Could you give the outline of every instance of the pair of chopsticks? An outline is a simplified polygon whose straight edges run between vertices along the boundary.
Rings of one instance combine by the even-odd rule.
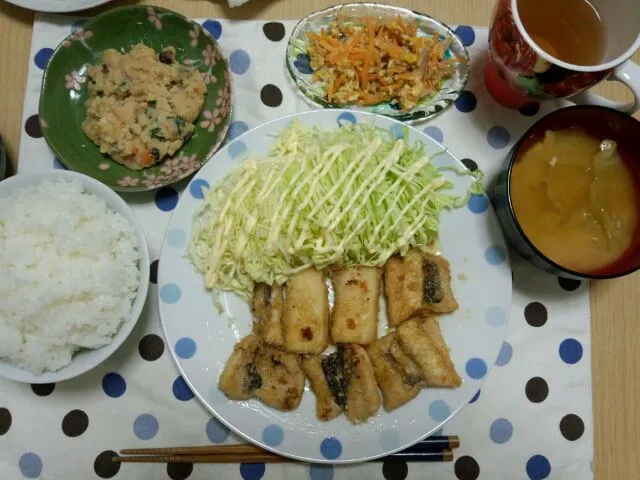
[[[297,461],[262,449],[251,444],[237,444],[233,445],[202,446],[158,448],[124,449],[120,451],[121,455],[113,458],[113,462],[154,463],[285,463]],[[387,462],[449,462],[453,460],[453,449],[460,446],[459,436],[433,436],[426,438],[404,450],[375,460]]]

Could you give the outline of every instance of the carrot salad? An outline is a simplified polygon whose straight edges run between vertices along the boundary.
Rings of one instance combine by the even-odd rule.
[[[318,33],[308,32],[310,64],[314,72],[311,79],[323,83],[328,101],[335,104],[373,105],[382,102],[398,103],[403,110],[411,109],[424,98],[432,96],[438,92],[445,80],[451,77],[455,61],[444,58],[453,38],[442,38],[437,34],[433,37],[417,36],[418,27],[416,21],[405,21],[399,16],[394,19],[385,21],[367,16],[362,24],[358,24],[336,21]]]

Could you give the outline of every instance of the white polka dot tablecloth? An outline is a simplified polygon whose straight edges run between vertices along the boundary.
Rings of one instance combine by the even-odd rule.
[[[164,230],[186,182],[149,193],[124,195],[144,228],[152,258],[151,286],[146,307],[136,328],[122,347],[105,364],[75,379],[57,384],[29,385],[0,380],[0,479],[35,478],[67,480],[100,478],[131,479],[337,479],[494,479],[592,479],[593,436],[588,288],[585,283],[563,280],[539,271],[512,253],[514,296],[509,320],[503,315],[489,316],[488,322],[509,322],[508,335],[486,383],[459,415],[444,426],[443,434],[460,435],[462,444],[451,463],[426,464],[377,462],[353,466],[248,464],[235,465],[175,464],[115,464],[110,459],[121,448],[233,443],[242,441],[218,422],[201,406],[177,371],[163,339],[156,304],[157,260]],[[270,119],[310,108],[291,87],[284,68],[285,41],[296,22],[240,22],[204,18],[199,22],[218,39],[233,72],[235,93],[231,138]],[[460,25],[456,30],[470,50],[474,70],[466,90],[450,110],[418,128],[445,145],[471,169],[480,167],[491,180],[508,150],[532,122],[562,104],[528,105],[519,111],[510,111],[496,104],[485,91],[481,74],[488,30]],[[43,70],[57,44],[83,21],[76,18],[37,14],[35,20],[20,148],[19,174],[63,167],[48,149],[40,131],[37,114]],[[485,209],[487,204],[470,204],[468,208]]]

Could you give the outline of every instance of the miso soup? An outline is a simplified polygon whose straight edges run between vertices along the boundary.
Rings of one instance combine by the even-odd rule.
[[[511,197],[516,217],[522,229],[536,248],[556,264],[580,273],[590,273],[607,266],[619,259],[633,243],[638,219],[638,199],[633,174],[622,158],[615,142],[611,140],[595,138],[581,130],[571,129],[548,132],[517,159],[513,166],[510,183]]]

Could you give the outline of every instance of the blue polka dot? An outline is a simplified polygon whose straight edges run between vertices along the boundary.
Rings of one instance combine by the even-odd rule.
[[[428,411],[431,418],[437,421],[444,421],[449,417],[450,413],[450,408],[446,402],[442,400],[435,400],[431,402],[428,408]]]
[[[574,364],[581,360],[583,353],[583,348],[581,344],[577,339],[569,338],[562,341],[559,347],[559,354],[561,358],[565,363],[570,364]]]
[[[474,395],[469,402],[470,404],[474,403],[479,399],[481,392],[480,388]]]
[[[19,460],[19,467],[21,472],[24,477],[29,478],[36,478],[40,476],[43,468],[42,460],[36,453],[32,452],[27,452],[22,455]]]
[[[472,27],[463,25],[457,27],[454,31],[458,36],[462,42],[464,46],[469,46],[473,44],[475,40],[475,33]]]
[[[502,345],[499,353],[495,363],[498,366],[504,366],[508,364],[511,360],[513,353],[513,349],[510,343],[504,341]]]
[[[309,55],[305,54],[298,54],[294,62],[294,65],[298,71],[304,74],[312,74],[313,71],[310,65],[310,59]]]
[[[159,427],[159,423],[155,416],[151,414],[145,413],[140,415],[135,419],[133,427],[134,433],[136,437],[142,440],[149,440],[153,438],[157,434]]]
[[[264,476],[266,468],[264,463],[241,463],[240,466],[240,471],[241,477],[245,480],[260,480]]]
[[[208,438],[212,443],[216,444],[220,444],[225,442],[229,436],[230,430],[223,424],[215,418],[212,417],[206,424],[206,434]]]
[[[124,379],[119,373],[112,372],[105,375],[102,380],[102,386],[103,390],[108,396],[113,398],[117,398],[121,396],[125,393],[126,389],[126,383]]]
[[[245,152],[247,151],[247,148],[243,141],[235,141],[229,145],[228,150],[229,154],[231,158],[236,159]]]
[[[504,248],[499,246],[493,246],[488,248],[485,252],[485,257],[486,261],[492,265],[500,265],[505,261],[506,257],[506,252]]]
[[[195,354],[196,350],[196,344],[194,340],[188,337],[183,337],[176,342],[175,347],[175,351],[178,357],[185,359],[189,359]]]
[[[227,136],[228,140],[232,140],[248,130],[248,126],[245,122],[241,121],[234,121],[230,124]]]
[[[340,442],[337,438],[333,437],[327,437],[321,442],[320,449],[321,454],[327,459],[331,460],[336,459],[342,454],[342,446]]]
[[[175,304],[180,300],[181,296],[181,289],[177,284],[173,283],[168,283],[170,284],[163,285],[160,290],[160,297],[163,302],[169,304]]]
[[[502,307],[498,306],[492,306],[487,309],[486,314],[486,320],[488,324],[494,327],[498,327],[504,325],[507,320],[507,316],[506,312]]]
[[[482,359],[474,357],[467,361],[465,368],[466,372],[468,376],[474,379],[478,379],[482,378],[486,375],[487,371],[487,365]]]
[[[498,444],[502,444],[507,442],[511,437],[513,433],[513,427],[510,421],[504,418],[500,418],[491,423],[489,435],[492,441]]]
[[[342,112],[337,118],[338,125],[340,125],[347,122],[352,124],[356,124],[357,120],[354,114],[350,112]]]
[[[549,460],[545,456],[541,455],[534,455],[527,461],[526,466],[526,470],[527,474],[531,480],[542,480],[546,478],[550,475],[551,471],[551,466]]]
[[[309,476],[310,480],[333,480],[334,476],[334,467],[330,464],[311,464],[309,467]]]
[[[66,166],[56,157],[54,157],[53,164],[53,168],[56,169],[68,170]]]
[[[391,134],[392,133],[395,137],[397,139],[403,139],[404,137],[404,126],[400,124],[395,124],[390,127]]]
[[[443,143],[443,133],[441,129],[436,126],[427,126],[423,131],[425,134],[434,140],[439,143]]]
[[[172,390],[174,395],[178,400],[182,401],[186,401],[190,400],[194,397],[194,393],[191,390],[185,381],[182,376],[178,376],[174,381],[172,386]]]
[[[196,199],[204,199],[204,194],[203,189],[209,189],[210,187],[209,183],[203,179],[196,179],[191,182],[189,186],[189,190],[191,195]]]
[[[187,240],[187,236],[186,232],[182,230],[177,228],[173,228],[167,232],[167,242],[170,247],[177,248],[181,248],[185,246]]]
[[[490,146],[496,149],[501,149],[507,146],[510,141],[510,134],[507,129],[501,126],[494,126],[488,131],[487,136],[487,140]]]
[[[386,451],[396,449],[399,445],[399,435],[397,431],[392,429],[383,430],[379,436],[378,442],[382,449]]]
[[[221,37],[222,27],[219,21],[213,20],[206,20],[202,25],[204,29],[210,33],[214,39],[218,40]]]
[[[475,96],[472,92],[467,90],[463,90],[458,97],[455,102],[455,106],[459,111],[464,113],[468,113],[472,111],[476,108],[477,104],[477,100]]]
[[[229,67],[231,71],[235,74],[242,74],[246,73],[250,66],[251,62],[249,55],[247,52],[241,49],[237,49],[232,52],[229,57]]]
[[[53,53],[53,49],[49,48],[42,48],[35,54],[34,58],[34,62],[38,68],[44,70],[48,64],[51,57]]]
[[[262,439],[264,442],[266,444],[273,447],[280,445],[284,439],[284,432],[281,427],[272,424],[268,426],[263,430],[262,435]]]
[[[155,197],[155,203],[158,208],[163,211],[167,212],[173,210],[176,206],[178,202],[179,198],[177,191],[172,187],[162,187],[156,192]]]
[[[71,31],[74,32],[75,32],[81,29],[86,24],[87,20],[86,19],[82,19],[72,23],[71,27]]]
[[[483,195],[471,195],[469,199],[468,206],[469,210],[474,213],[479,214],[484,213],[488,209],[489,203],[487,196]]]

